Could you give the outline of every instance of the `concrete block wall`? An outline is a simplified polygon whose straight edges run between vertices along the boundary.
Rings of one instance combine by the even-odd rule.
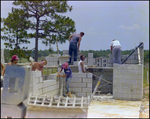
[[[44,94],[48,96],[53,96],[58,94],[59,92],[59,82],[56,81],[57,76],[55,75],[57,74],[50,74],[50,75],[47,80],[43,80],[43,76],[42,78],[41,73],[40,71],[33,71],[31,72],[31,76],[30,89],[29,87],[30,93],[33,93],[33,95],[37,95],[37,94],[41,95],[45,95]]]
[[[44,58],[47,60],[47,65],[45,66],[57,66],[58,64],[58,56],[52,55],[50,55]]]
[[[70,91],[76,92],[75,93],[75,95],[78,97],[87,96],[91,96],[92,92],[92,73],[74,73],[73,71],[73,75],[70,85]],[[65,80],[63,80],[64,85],[63,83],[64,94],[65,92],[66,94],[65,84]]]
[[[136,64],[124,64],[122,65],[114,64],[113,69],[113,98],[115,99],[132,100],[141,100],[143,96],[143,63],[142,65]]]
[[[1,63],[4,64],[5,63],[4,56],[4,49],[1,49]]]

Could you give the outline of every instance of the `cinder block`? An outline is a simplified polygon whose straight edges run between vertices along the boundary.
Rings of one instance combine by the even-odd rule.
[[[133,84],[130,84],[127,80],[125,84],[124,82],[122,86],[124,88],[132,88]]]
[[[133,94],[132,96],[132,100],[141,100],[143,96],[144,95],[138,94]]]
[[[86,96],[86,93],[81,93],[77,92],[76,95],[79,97]]]
[[[87,88],[92,88],[92,83],[86,83],[87,87],[86,85]]]
[[[86,73],[86,78],[92,78],[92,73]]]
[[[86,77],[86,73],[78,73],[78,77],[81,78],[85,78]]]
[[[123,99],[123,95],[122,97],[123,94],[120,94],[116,93],[118,94],[113,94],[113,98],[116,99]]]
[[[91,82],[92,84],[92,78],[83,78],[83,84],[85,82],[86,83]]]
[[[143,89],[143,88],[142,84],[133,84],[133,89]]]
[[[93,58],[93,53],[88,53],[88,58]]]
[[[80,82],[81,84],[81,78],[72,78],[71,82],[75,82],[73,83]]]
[[[82,92],[90,92],[91,93],[92,92],[92,88],[82,88]]]
[[[88,66],[92,66],[93,64],[93,58],[88,58]]]
[[[70,84],[70,88],[74,88],[77,87],[77,83],[72,83],[72,81]]]
[[[132,74],[122,74],[122,78],[125,79],[132,79]]]
[[[58,61],[58,57],[53,57],[53,58],[55,62]]]
[[[123,87],[122,84],[113,84],[113,89],[118,88],[122,89],[121,88]]]
[[[116,89],[113,89],[113,95],[118,93],[118,88],[114,88]]]
[[[72,77],[75,78],[79,77],[78,76],[78,73],[72,73]]]
[[[49,61],[52,62],[54,61],[54,57],[45,57],[45,58],[49,63]]]
[[[82,87],[86,87],[86,83],[77,83],[77,87],[81,88]]]
[[[143,89],[143,80],[137,80],[137,85],[141,85]]]
[[[75,61],[73,62],[75,66],[78,66],[78,61]]]
[[[93,94],[91,93],[86,93],[86,96],[91,96]]]
[[[127,100],[131,100],[132,96],[131,94],[122,94],[123,99]]]
[[[129,81],[127,80],[129,79],[122,79],[124,78],[118,80],[118,84],[123,84]]]
[[[57,78],[57,74],[51,74],[50,73],[49,78],[52,79],[56,80]]]
[[[39,82],[42,83],[43,81],[43,77],[41,75],[39,78]]]
[[[113,78],[113,84],[117,84],[119,79],[117,78]]]
[[[136,80],[140,79],[141,81],[143,76],[140,74],[135,74],[137,75],[133,75],[132,78],[133,79],[138,79]]]
[[[71,91],[77,92],[81,92],[81,88],[73,88],[73,90]]]
[[[123,78],[122,74],[115,74],[114,73],[113,78],[119,78],[119,79]]]
[[[137,80],[136,79],[132,79],[127,81],[129,82],[127,83],[132,84],[137,84]]]

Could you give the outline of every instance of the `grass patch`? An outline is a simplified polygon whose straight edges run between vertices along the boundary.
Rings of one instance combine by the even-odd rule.
[[[57,68],[44,68],[43,71],[43,75],[48,76],[51,74],[57,73],[57,71],[58,73]]]
[[[143,75],[143,98],[149,99],[149,83],[148,85],[149,81],[149,75],[148,78],[148,84],[147,81],[147,70],[148,72],[148,76],[149,74],[149,68],[144,68]]]
[[[143,74],[144,72],[143,76],[144,74],[143,79],[143,88],[147,87],[148,86],[150,85],[148,84],[147,83],[147,72],[148,70],[148,75],[149,75],[149,69],[145,68],[144,67],[144,71]],[[148,76],[148,80],[149,80],[149,76]],[[148,82],[149,82],[150,81],[148,81]]]

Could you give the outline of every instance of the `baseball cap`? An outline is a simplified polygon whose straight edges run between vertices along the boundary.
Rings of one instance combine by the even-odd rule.
[[[13,55],[12,58],[13,59],[18,60],[19,59],[17,55]]]
[[[62,67],[65,69],[68,67],[68,63],[66,62],[65,62]]]

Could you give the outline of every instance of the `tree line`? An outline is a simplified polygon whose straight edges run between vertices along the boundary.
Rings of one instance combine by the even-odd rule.
[[[81,54],[86,55],[84,56],[88,57],[88,53],[93,53],[93,57],[95,58],[100,57],[108,57],[108,53],[109,54],[112,52],[108,49],[106,50],[98,50],[100,51],[96,50],[90,50],[86,51],[88,50],[85,51],[81,50]],[[39,50],[38,53],[38,55],[39,53],[38,58],[45,57],[51,54],[57,54],[57,51],[42,50]],[[4,54],[5,62],[9,62],[11,58],[10,50],[6,49],[4,49]],[[144,60],[145,64],[147,62],[149,62],[149,50],[144,50]],[[131,50],[127,50],[121,51],[121,54],[124,55],[129,55],[133,50],[132,48]],[[35,50],[32,50],[30,56],[34,58],[35,58],[34,56]],[[63,55],[63,51],[60,51],[59,49],[59,54]],[[27,59],[29,60],[28,57]]]

